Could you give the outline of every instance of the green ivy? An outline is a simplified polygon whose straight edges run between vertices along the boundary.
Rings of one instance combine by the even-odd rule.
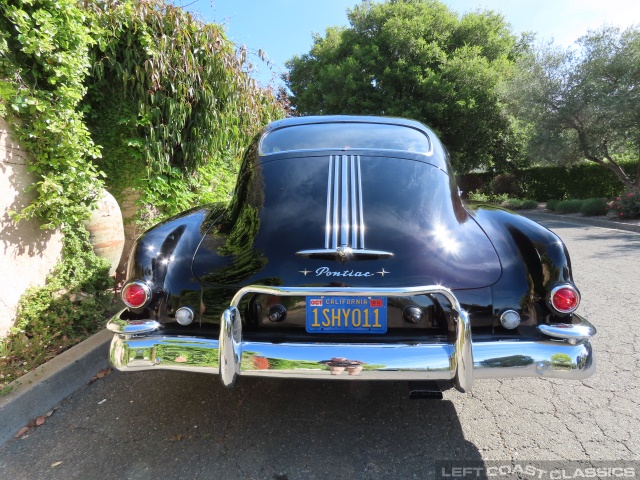
[[[74,0],[0,0],[0,102],[3,116],[8,120],[18,141],[31,154],[28,169],[35,177],[35,182],[28,188],[36,192],[35,199],[21,211],[13,212],[13,220],[39,219],[43,229],[60,230],[64,235],[61,259],[43,287],[29,289],[20,300],[15,324],[9,336],[1,341],[0,370],[4,371],[0,384],[5,384],[20,374],[20,368],[33,368],[101,327],[111,298],[107,262],[95,256],[88,240],[88,234],[83,225],[102,187],[101,174],[92,161],[100,155],[87,130],[79,105],[86,92],[84,82],[90,68],[89,49],[93,42],[90,27],[92,21]]]
[[[77,108],[86,91],[83,83],[89,70],[89,48],[93,41],[86,26],[86,15],[74,0],[0,0],[2,16],[2,38],[0,71],[3,85],[0,93],[12,120],[13,129],[21,145],[28,150],[32,158],[28,168],[38,179],[30,188],[37,191],[36,199],[20,212],[15,212],[15,220],[34,218],[42,220],[42,229],[56,229],[64,224],[78,225],[89,216],[90,209],[101,187],[100,174],[91,160],[100,155],[83,121],[83,115]]]
[[[91,84],[86,101],[89,123],[95,139],[104,147],[98,164],[107,174],[106,182],[116,194],[130,186],[141,193],[138,221],[147,225],[198,204],[227,200],[233,187],[242,152],[258,128],[270,121],[284,116],[284,107],[272,92],[260,89],[247,73],[246,53],[242,50],[237,51],[218,25],[201,23],[187,12],[163,0],[130,1],[116,2],[99,2],[92,5],[96,20],[97,41],[91,50],[93,62]]]
[[[118,197],[127,186],[141,191],[139,222],[146,225],[200,203],[229,199],[242,152],[259,127],[284,115],[287,108],[282,96],[258,87],[248,74],[249,67],[244,49],[237,51],[218,25],[200,23],[183,10],[163,0],[79,3],[75,0],[0,0],[0,115],[7,118],[18,141],[31,155],[28,167],[37,180],[28,188],[36,191],[35,199],[21,211],[12,212],[14,220],[39,219],[43,229],[59,229],[64,235],[62,258],[44,287],[30,290],[22,297],[13,333],[1,342],[0,370],[24,364],[23,358],[44,360],[54,350],[65,348],[99,326],[109,303],[107,265],[93,254],[83,224],[105,183]]]

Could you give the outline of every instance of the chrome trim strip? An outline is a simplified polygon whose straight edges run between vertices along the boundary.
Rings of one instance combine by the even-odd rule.
[[[341,185],[341,226],[340,245],[348,245],[349,239],[349,183],[348,178],[349,174],[348,165],[348,156],[341,156],[341,162],[342,176],[340,181]]]
[[[451,290],[445,287],[437,285],[425,286],[382,288],[350,287],[288,287],[257,285],[251,285],[240,289],[233,297],[229,305],[237,308],[243,296],[250,293],[254,293],[281,296],[312,296],[317,295],[340,296],[374,296],[403,297],[417,295],[439,294],[444,296],[450,303],[453,309],[459,313],[462,309],[457,299]]]
[[[334,157],[330,155],[328,177],[327,198],[326,224],[325,231],[325,249],[329,248],[330,237],[331,233],[331,197],[332,185],[333,179],[332,174],[334,162]]]
[[[357,156],[357,167],[358,181],[359,213],[360,219],[358,228],[360,235],[360,249],[365,249],[364,236],[364,229],[365,229],[363,212],[362,189],[361,164],[360,160],[360,156]]]
[[[353,259],[368,259],[389,258],[395,255],[391,252],[379,250],[357,249],[359,250],[352,250],[349,256]],[[306,250],[302,250],[295,253],[299,256],[314,258],[315,257],[326,257],[328,256],[335,257],[338,252],[334,249],[310,249]]]
[[[242,376],[274,377],[333,380],[452,380],[449,360],[453,345],[432,343],[414,344],[276,344],[261,342],[242,342],[242,362],[250,367],[242,370]],[[558,378],[568,380],[583,380],[595,372],[596,364],[591,345],[588,341],[572,344],[560,341],[508,341],[477,342],[473,343],[474,379],[534,377]],[[115,334],[111,343],[110,356],[113,367],[123,371],[166,370],[219,374],[219,340],[188,337],[170,337],[159,335],[125,339]],[[357,366],[352,371],[332,372],[325,361],[334,357],[357,359],[368,363],[359,372]],[[292,366],[292,361],[300,362],[298,366]],[[199,355],[184,355],[195,351]]]
[[[338,230],[339,226],[338,219],[338,193],[339,171],[339,164],[338,157],[336,157],[336,161],[334,163],[334,182],[333,189],[334,193],[333,204],[333,213],[332,226],[333,230],[332,241],[332,248],[337,249],[338,245]]]
[[[325,257],[329,256],[341,261],[353,259],[386,258],[393,256],[392,252],[377,250],[365,250],[364,234],[365,228],[363,212],[361,165],[360,155],[337,155],[329,157],[329,163],[327,187],[327,202],[325,224],[325,249],[308,249],[297,251],[296,255],[306,257]],[[349,255],[344,255],[344,251],[338,251],[346,247],[350,248]]]
[[[597,332],[596,328],[585,319],[577,314],[573,315],[578,318],[580,323],[572,324],[544,324],[538,325],[537,329],[544,334],[556,338],[568,340],[578,340],[587,339],[595,335]]]
[[[350,155],[350,168],[351,202],[351,245],[353,249],[358,249],[357,234],[358,229],[357,214],[356,194],[355,179],[355,157]]]

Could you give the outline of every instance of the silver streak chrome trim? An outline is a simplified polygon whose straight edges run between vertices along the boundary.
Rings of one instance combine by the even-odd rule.
[[[364,224],[360,156],[354,155],[332,155],[329,159],[324,249],[306,249],[296,252],[296,255],[311,258],[336,258],[343,261],[354,259],[374,259],[385,258],[393,256],[392,252],[377,250],[365,249],[364,238]]]
[[[596,334],[596,328],[585,319],[578,315],[574,314],[579,323],[567,324],[542,324],[537,327],[540,332],[551,337],[569,340],[577,340],[588,339]]]

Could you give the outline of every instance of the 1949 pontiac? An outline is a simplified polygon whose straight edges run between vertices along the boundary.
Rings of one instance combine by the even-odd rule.
[[[199,207],[164,222],[143,234],[134,245],[122,294],[126,307],[107,324],[115,335],[111,345],[111,363],[124,371],[167,369],[218,374],[225,386],[233,386],[239,376],[364,380],[441,381],[469,393],[474,379],[516,377],[586,378],[596,370],[590,340],[596,329],[575,312],[580,300],[566,248],[556,235],[534,222],[504,210],[488,207],[467,207],[461,201],[446,151],[433,132],[418,122],[394,118],[337,116],[292,118],[270,123],[252,143],[243,159],[232,203]]]

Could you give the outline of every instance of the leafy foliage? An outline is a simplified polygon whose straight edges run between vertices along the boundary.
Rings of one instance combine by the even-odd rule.
[[[530,158],[554,163],[569,164],[586,159],[611,171],[626,189],[640,190],[640,165],[634,173],[625,172],[619,160],[630,153],[639,161],[640,144],[640,28],[632,27],[623,31],[613,27],[603,27],[584,36],[578,41],[578,50],[564,50],[549,46],[521,59],[519,72],[508,91],[514,113],[531,124]]]
[[[85,93],[84,80],[89,68],[88,50],[92,39],[85,24],[85,15],[73,0],[52,0],[35,2],[31,0],[1,0],[0,5],[2,35],[0,73],[2,88],[0,92],[12,118],[19,118],[20,122],[12,121],[12,126],[22,146],[28,149],[33,159],[28,168],[39,180],[32,186],[37,192],[36,200],[15,215],[16,220],[35,217],[43,221],[42,228],[55,229],[66,223],[76,225],[89,215],[90,207],[97,196],[101,185],[100,175],[91,160],[99,155],[83,122],[82,114],[77,107]]]
[[[114,298],[110,288],[112,281],[108,274],[110,266],[106,261],[95,256],[88,241],[88,233],[65,225],[62,229],[64,234],[63,259],[47,277],[45,286],[27,290],[20,300],[15,324],[6,338],[0,340],[0,347],[4,351],[0,359],[0,371],[5,373],[0,379],[0,387],[5,385],[22,374],[74,345],[103,327],[106,313],[113,309]]]
[[[259,127],[270,121],[284,116],[284,106],[271,91],[260,89],[247,73],[246,50],[237,52],[218,25],[200,23],[184,10],[162,0],[143,0],[118,3],[100,2],[93,6],[100,34],[92,51],[93,77],[87,100],[91,129],[105,146],[100,164],[107,173],[107,182],[117,194],[126,187],[138,187],[141,191],[147,217],[141,220],[146,223],[177,213],[197,204],[229,199],[242,152]]]
[[[546,207],[547,209],[552,211],[556,211],[558,204],[562,201],[557,199],[556,199],[552,199],[547,202],[546,203]]]
[[[512,173],[507,173],[505,174],[501,174],[492,179],[489,185],[490,191],[494,194],[507,194],[513,196],[520,196],[522,193],[522,188],[516,175]]]
[[[538,202],[534,200],[528,199],[508,199],[499,204],[501,207],[513,210],[530,209],[537,208]]]
[[[0,93],[7,117],[20,143],[30,154],[31,161],[28,167],[37,180],[32,186],[37,194],[34,200],[20,212],[14,212],[14,221],[35,218],[40,220],[43,229],[60,229],[64,234],[62,259],[48,278],[46,287],[28,290],[20,301],[15,326],[8,337],[2,340],[2,370],[5,374],[2,383],[8,383],[26,365],[31,368],[77,342],[82,336],[98,330],[111,296],[105,291],[109,288],[108,265],[93,253],[82,221],[87,218],[102,185],[101,175],[92,161],[100,155],[84,123],[79,104],[86,91],[84,81],[89,69],[89,48],[93,41],[86,14],[72,0],[0,0]]]
[[[546,201],[552,199],[562,199],[586,197],[593,198],[598,197],[611,198],[617,196],[620,192],[620,182],[613,172],[609,170],[603,170],[600,166],[593,163],[583,163],[576,165],[568,166],[542,166],[519,170],[515,170],[513,174],[522,191],[521,195],[541,201]],[[458,176],[458,183],[461,189],[465,192],[475,191],[490,192],[491,181],[495,178],[493,173],[474,173]],[[620,161],[619,166],[631,175],[638,167],[637,163]]]
[[[559,213],[576,213],[580,212],[583,204],[583,200],[577,199],[571,199],[567,200],[561,201],[556,205],[555,210]]]
[[[438,0],[401,0],[377,3],[363,2],[347,12],[351,27],[345,28],[329,27],[323,36],[316,35],[310,53],[292,58],[287,63],[290,72],[286,82],[292,93],[291,104],[299,114],[368,114],[407,117],[422,121],[437,131],[451,152],[453,164],[457,171],[465,172],[477,167],[505,168],[516,159],[519,145],[517,128],[503,112],[499,99],[499,90],[504,80],[513,73],[514,61],[520,54],[523,46],[510,31],[502,16],[491,11],[468,13],[460,18]]]
[[[110,304],[108,265],[93,254],[83,223],[103,185],[101,168],[107,172],[106,183],[117,192],[130,185],[141,189],[148,223],[204,201],[225,197],[232,188],[240,152],[259,126],[284,115],[284,104],[272,92],[259,89],[246,73],[245,53],[237,53],[216,25],[204,25],[176,7],[160,0],[86,3],[84,7],[74,0],[0,0],[0,114],[8,116],[20,143],[32,154],[29,168],[36,176],[37,199],[20,212],[15,212],[14,220],[38,217],[46,229],[59,229],[65,234],[62,258],[44,287],[28,291],[21,300],[14,331],[0,343],[5,384],[29,361],[29,369],[99,328]],[[95,141],[103,148],[103,158]]]
[[[629,191],[614,200],[609,207],[616,217],[623,219],[629,219],[640,218],[640,193]]]
[[[583,201],[580,211],[583,215],[592,216],[601,216],[606,215],[608,208],[608,203],[606,199],[600,198],[590,198]]]
[[[498,205],[511,210],[532,209],[537,208],[539,202],[529,199],[524,199],[512,198],[505,194],[486,194],[479,192],[471,192],[467,195],[470,201],[476,203],[485,203]]]

